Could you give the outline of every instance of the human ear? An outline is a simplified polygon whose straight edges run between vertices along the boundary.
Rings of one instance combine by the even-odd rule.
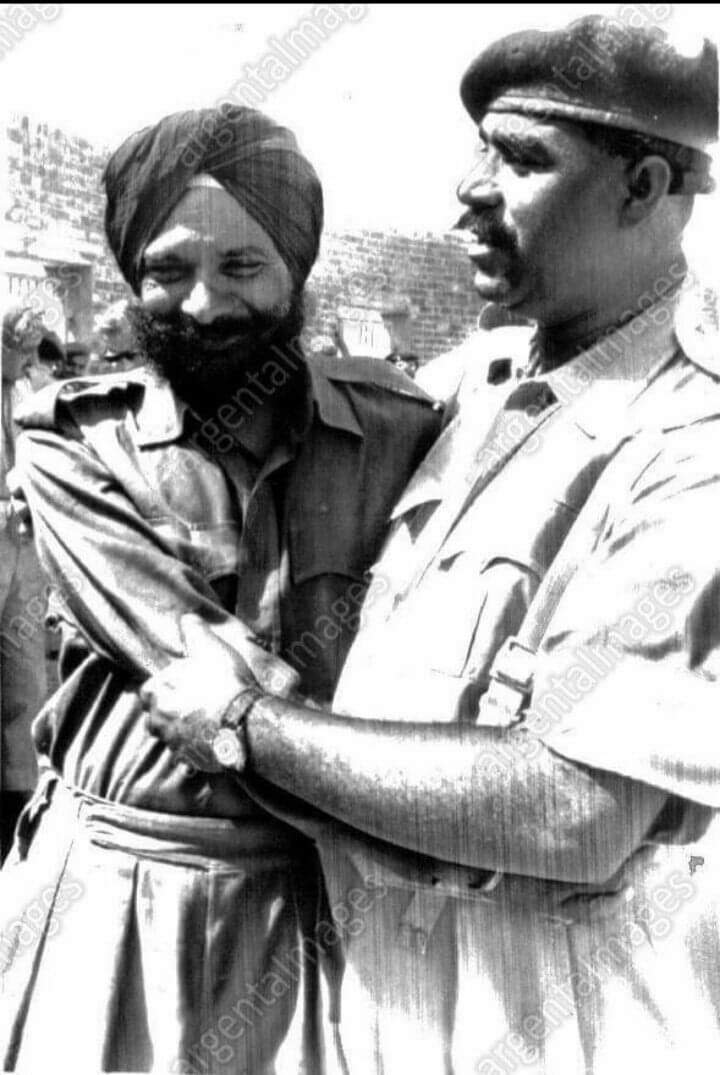
[[[659,202],[667,195],[672,181],[672,171],[670,165],[665,158],[659,155],[649,155],[633,166],[629,168],[625,179],[626,195],[622,209],[623,223],[630,224],[638,223],[650,216]]]

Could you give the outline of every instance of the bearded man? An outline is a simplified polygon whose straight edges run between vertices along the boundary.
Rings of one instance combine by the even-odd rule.
[[[3,987],[0,1051],[6,1069],[253,1072],[322,1071],[318,1034],[318,950],[302,943],[313,936],[324,902],[315,852],[309,840],[260,809],[216,759],[213,773],[198,772],[192,754],[176,758],[147,731],[136,700],[142,682],[187,651],[179,620],[192,611],[243,654],[267,686],[328,702],[355,630],[366,585],[365,572],[377,554],[391,506],[438,431],[439,417],[428,397],[378,362],[305,362],[300,345],[303,285],[317,255],[322,219],[322,187],[291,134],[254,110],[232,108],[171,116],[129,138],[112,156],[105,172],[107,236],[119,265],[137,297],[132,327],[150,368],[125,376],[68,382],[41,395],[25,412],[18,453],[18,473],[33,519],[38,551],[58,593],[56,613],[62,623],[61,686],[35,726],[35,741],[48,772],[19,825],[13,862],[4,877]],[[214,709],[213,668],[203,667],[200,680]],[[229,1018],[234,1033],[218,1037]]]

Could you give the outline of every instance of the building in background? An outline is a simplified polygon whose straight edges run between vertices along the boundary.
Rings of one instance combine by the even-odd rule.
[[[130,295],[106,246],[103,230],[104,199],[100,179],[108,151],[25,116],[12,116],[0,131],[2,230],[0,261],[4,292],[13,300],[29,297],[62,344],[90,344],[95,317],[115,302]],[[350,354],[383,358],[394,349],[414,354],[424,363],[465,340],[476,328],[480,305],[472,284],[472,271],[462,239],[456,235],[399,235],[369,230],[325,235],[320,256],[309,282],[307,338],[331,334],[339,321]]]
[[[94,312],[125,294],[125,289],[106,249],[103,232],[103,198],[99,181],[105,154],[81,139],[69,137],[61,131],[22,117],[12,117],[0,132],[0,164],[5,174],[2,184],[2,249],[0,253],[5,292],[11,301],[30,299],[48,328],[56,334],[63,345],[85,343],[92,331]]]

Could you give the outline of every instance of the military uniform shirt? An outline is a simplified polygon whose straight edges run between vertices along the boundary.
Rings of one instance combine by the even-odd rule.
[[[615,878],[598,885],[576,885],[497,873],[464,870],[454,885],[435,864],[360,840],[341,826],[328,826],[319,843],[331,900],[338,901],[370,875],[386,887],[357,938],[349,939],[343,993],[343,1040],[350,1073],[400,1075],[409,1070],[457,1075],[493,1075],[518,1070],[547,1075],[618,1075],[641,1062],[656,1075],[679,1069],[709,1073],[720,1054],[720,855],[720,760],[716,679],[720,668],[717,520],[720,512],[720,368],[711,337],[700,331],[684,295],[673,324],[676,301],[658,303],[563,367],[543,376],[518,377],[529,356],[517,352],[517,330],[497,330],[465,347],[477,357],[460,388],[456,413],[395,507],[391,533],[375,568],[360,632],[343,669],[334,704],[340,712],[373,720],[498,722],[483,702],[493,662],[504,640],[518,632],[538,587],[586,504],[592,512],[582,553],[537,654],[527,723],[532,733],[564,758],[651,784],[668,792],[667,807]],[[502,777],[502,758],[488,756],[494,781]]]
[[[150,376],[71,382],[40,394],[22,420],[26,431],[18,444],[18,472],[31,509],[39,553],[60,596],[57,613],[65,626],[60,688],[35,724],[36,745],[68,783],[98,797],[145,809],[219,816],[242,815],[249,806],[232,778],[190,772],[145,730],[144,717],[135,710],[139,683],[184,652],[180,631],[180,615],[196,611],[219,629],[242,630],[237,616],[255,638],[295,669],[303,695],[328,700],[355,630],[366,584],[364,574],[379,548],[392,504],[438,432],[440,416],[428,396],[379,362],[312,361],[308,410],[260,467],[228,432],[239,426],[239,411],[221,408],[212,422],[196,422],[164,383]]]

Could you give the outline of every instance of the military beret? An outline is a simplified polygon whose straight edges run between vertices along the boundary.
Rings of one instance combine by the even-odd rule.
[[[514,112],[593,123],[661,139],[699,151],[718,138],[718,65],[716,45],[705,39],[698,55],[686,56],[677,51],[658,27],[633,27],[618,17],[589,15],[555,31],[529,30],[511,34],[488,46],[469,67],[461,82],[461,99],[476,123],[489,111]]]

